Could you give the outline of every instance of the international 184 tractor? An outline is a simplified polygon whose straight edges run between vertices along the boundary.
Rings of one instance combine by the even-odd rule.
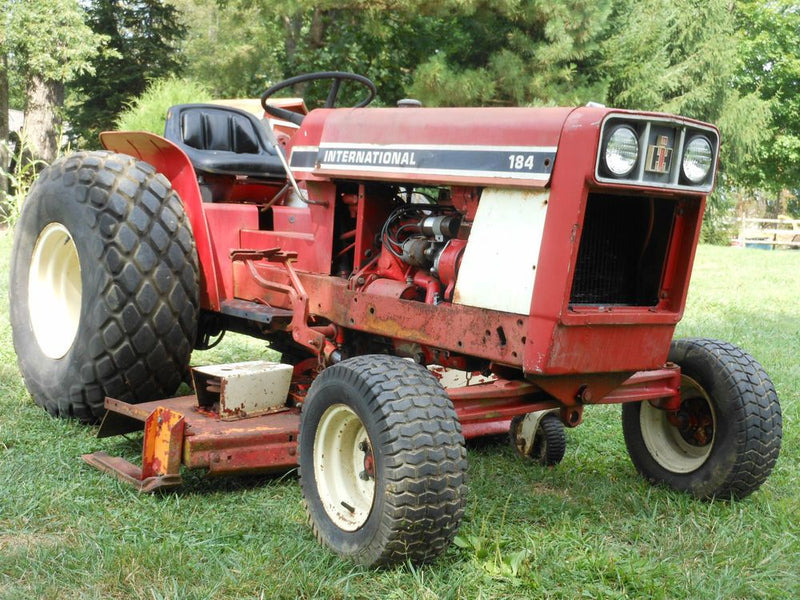
[[[465,438],[509,431],[519,453],[551,465],[564,455],[564,427],[578,426],[588,405],[620,403],[626,448],[636,469],[650,481],[703,498],[743,498],[760,487],[777,461],[782,435],[781,411],[774,386],[758,362],[733,345],[712,339],[671,339],[683,312],[706,198],[713,186],[719,150],[718,129],[689,118],[591,105],[575,108],[426,108],[408,99],[391,108],[365,108],[376,92],[368,78],[327,71],[293,78],[266,90],[261,100],[267,119],[227,106],[193,103],[170,108],[163,137],[143,132],[103,133],[104,151],[80,152],[59,159],[42,172],[25,203],[17,228],[11,268],[11,321],[20,370],[35,401],[53,415],[102,422],[99,436],[144,429],[142,467],[100,452],[83,458],[145,491],[178,484],[182,466],[220,473],[287,470],[299,465],[300,483],[314,535],[338,554],[368,566],[432,560],[451,543],[463,515],[467,490]],[[193,368],[194,395],[170,398],[188,376],[191,350],[210,348],[228,330],[263,338],[283,356],[280,364],[257,361]],[[272,98],[279,89],[320,78],[332,81],[325,107],[307,112],[303,103]],[[349,79],[365,87],[364,100],[355,107],[335,107],[340,85]]]

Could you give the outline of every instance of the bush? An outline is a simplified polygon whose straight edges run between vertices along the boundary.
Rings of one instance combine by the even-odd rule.
[[[210,92],[200,84],[190,80],[171,77],[153,81],[141,96],[135,99],[126,110],[122,112],[116,122],[117,128],[121,130],[136,131],[146,131],[163,136],[166,113],[169,107],[178,104],[197,102],[208,102],[211,98]]]
[[[32,158],[27,139],[23,132],[21,136],[15,132],[8,137],[12,142],[0,141],[4,145],[9,161],[8,165],[0,165],[0,174],[5,178],[7,189],[4,191],[0,188],[0,224],[10,227],[14,226],[19,216],[24,201],[39,172],[48,165],[45,161]],[[69,145],[58,149],[57,158],[70,151]]]
[[[714,192],[708,197],[700,235],[700,243],[724,246],[730,245],[732,237],[734,237],[737,224],[734,212],[735,204],[732,193],[725,186],[721,181]]]

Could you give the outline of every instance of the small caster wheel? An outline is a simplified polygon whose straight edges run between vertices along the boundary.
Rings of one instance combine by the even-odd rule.
[[[509,432],[512,444],[517,452],[524,457],[535,461],[544,466],[553,466],[559,464],[565,455],[566,441],[563,424],[556,414],[549,411],[539,411],[516,417],[512,420]]]

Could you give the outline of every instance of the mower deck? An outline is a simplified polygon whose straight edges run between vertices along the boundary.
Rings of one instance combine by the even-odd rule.
[[[211,475],[252,472],[281,472],[297,467],[297,442],[300,419],[300,407],[281,407],[265,415],[229,420],[221,419],[219,413],[199,405],[196,394],[138,404],[130,404],[110,397],[105,400],[106,414],[98,432],[100,438],[144,430],[141,468],[120,457],[113,457],[102,451],[82,456],[85,462],[143,491],[181,485],[180,464],[190,468],[206,468]],[[536,389],[528,383],[493,381],[478,385],[448,389],[462,423],[464,436],[468,438],[507,433],[512,416],[531,411],[530,398]]]
[[[232,421],[223,421],[214,413],[198,407],[195,395],[138,404],[130,404],[110,398],[106,399],[107,412],[97,436],[106,437],[141,430],[143,422],[145,429],[142,469],[123,459],[99,452],[82,456],[84,461],[127,482],[144,491],[181,485],[180,463],[190,468],[207,468],[210,474],[281,471],[296,467],[297,435],[299,428],[299,408],[285,408],[267,415]]]
[[[193,395],[132,405],[112,398],[105,399],[106,414],[98,432],[100,438],[144,430],[141,469],[121,457],[112,457],[104,452],[83,455],[84,461],[129,483],[142,492],[181,485],[180,467],[205,468],[212,475],[252,472],[284,472],[297,466],[297,443],[300,421],[300,408],[281,406],[264,415],[225,420],[216,412],[198,404],[197,396]],[[497,380],[447,389],[462,427],[462,433],[466,439],[508,433],[512,417],[532,412],[559,408],[558,402],[542,394],[540,388],[530,382]],[[680,369],[672,364],[662,369],[636,373],[598,403],[620,403],[641,400],[657,402],[663,408],[673,408],[679,403]],[[580,423],[582,407],[561,407],[564,421],[571,427]]]

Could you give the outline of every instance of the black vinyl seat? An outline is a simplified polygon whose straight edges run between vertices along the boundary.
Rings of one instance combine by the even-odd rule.
[[[209,104],[184,104],[172,106],[167,113],[164,137],[178,145],[188,156],[196,171],[217,174],[284,178],[286,174],[281,162],[269,140],[265,127],[253,114],[235,108]]]

